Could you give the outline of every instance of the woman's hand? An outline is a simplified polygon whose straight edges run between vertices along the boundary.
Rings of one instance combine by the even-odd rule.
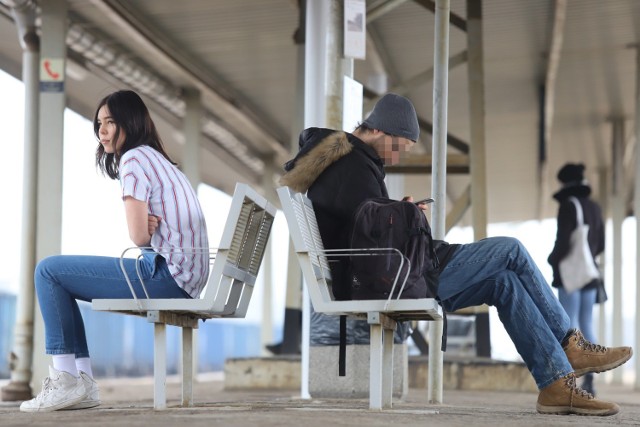
[[[158,227],[162,219],[160,216],[152,215],[154,214],[148,214],[148,232],[150,236],[154,236],[153,235]]]

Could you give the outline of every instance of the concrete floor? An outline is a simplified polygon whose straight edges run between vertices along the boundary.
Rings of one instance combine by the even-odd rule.
[[[379,427],[400,426],[541,426],[577,425],[586,426],[611,425],[640,425],[640,391],[635,391],[629,386],[615,386],[596,383],[599,396],[619,403],[622,410],[618,415],[609,417],[554,416],[537,414],[535,410],[536,392],[518,392],[444,390],[444,405],[428,405],[425,389],[411,389],[404,402],[394,401],[393,409],[378,412],[369,410],[367,399],[321,399],[301,400],[297,390],[226,391],[221,374],[199,376],[194,388],[195,408],[179,408],[180,388],[177,378],[170,377],[166,386],[170,409],[153,411],[152,378],[99,380],[103,404],[95,409],[34,414],[20,413],[17,403],[0,402],[0,426],[103,426],[126,427],[147,426],[162,427],[187,425],[191,427],[204,426],[251,426],[282,427],[293,426],[318,427],[356,426]]]

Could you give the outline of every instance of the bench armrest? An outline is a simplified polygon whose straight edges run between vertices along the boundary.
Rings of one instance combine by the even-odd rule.
[[[342,257],[365,256],[382,256],[387,255],[390,253],[400,258],[400,264],[396,273],[390,293],[384,308],[386,310],[389,304],[393,299],[393,294],[400,279],[402,282],[398,295],[395,299],[398,300],[405,287],[411,268],[411,262],[398,248],[350,248],[348,249],[325,249],[321,250],[315,249],[311,250],[310,253],[321,254],[325,256]],[[405,262],[409,265],[403,278],[400,277],[401,272]]]
[[[133,246],[125,249],[122,253],[119,260],[120,267],[138,309],[142,312],[143,310],[132,284],[129,276],[124,266],[125,255],[130,251],[139,249],[140,253],[136,258],[136,273],[145,295],[146,299],[151,299],[148,293],[139,269],[139,263],[145,251],[152,251],[158,254],[186,253],[184,252],[199,254],[208,253],[209,255],[210,265],[215,258],[219,248],[203,248],[197,247],[169,248],[164,247],[156,248],[148,246],[143,247]]]

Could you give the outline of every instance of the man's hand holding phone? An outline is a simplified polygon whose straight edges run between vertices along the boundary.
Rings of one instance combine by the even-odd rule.
[[[413,197],[411,196],[407,196],[402,199],[402,200],[412,202],[422,210],[426,210],[429,204],[434,202],[434,198],[428,198],[422,199],[418,201],[414,201]]]

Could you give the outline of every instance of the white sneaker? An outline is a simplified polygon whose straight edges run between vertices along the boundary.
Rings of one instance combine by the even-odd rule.
[[[83,371],[79,371],[82,380],[87,391],[87,396],[80,402],[64,408],[65,410],[80,409],[85,409],[95,407],[100,405],[101,403],[99,396],[99,389],[96,381]]]
[[[33,399],[21,403],[20,410],[24,412],[46,412],[53,411],[67,407],[82,401],[87,395],[83,380],[63,371],[58,371],[50,366],[49,369],[49,376],[43,382],[42,391]]]

